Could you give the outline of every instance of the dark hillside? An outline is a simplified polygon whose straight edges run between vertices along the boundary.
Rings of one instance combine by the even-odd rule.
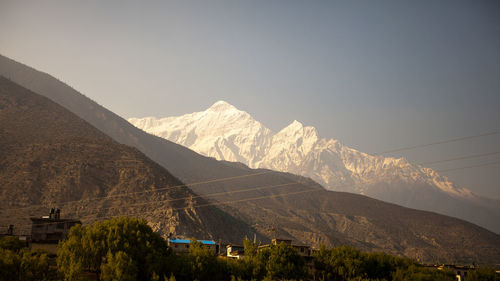
[[[82,218],[83,222],[90,222],[97,218],[129,214],[147,219],[155,229],[164,234],[173,233],[190,237],[211,238],[238,241],[251,231],[249,227],[214,207],[194,208],[193,206],[207,204],[205,200],[200,198],[162,167],[149,159],[136,149],[117,143],[75,115],[48,99],[31,92],[0,76],[0,183],[1,225],[12,223],[19,226],[27,225],[27,217],[45,215],[49,207],[62,207],[63,216]],[[59,202],[78,201],[67,204]],[[117,196],[126,192],[128,196]]]

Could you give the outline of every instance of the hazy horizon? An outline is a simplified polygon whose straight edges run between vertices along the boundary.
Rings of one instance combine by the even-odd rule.
[[[144,1],[14,1],[0,0],[0,54],[53,75],[124,118],[151,116],[161,117],[181,115],[204,110],[218,100],[223,100],[248,113],[275,132],[295,120],[317,128],[321,137],[338,139],[343,143],[364,152],[373,153],[409,146],[500,131],[500,4],[494,1],[382,1],[375,3],[367,1],[347,1],[329,2],[271,1],[232,2],[218,1]],[[495,135],[394,153],[387,156],[404,157],[415,163],[434,161],[499,151],[500,135]],[[500,198],[500,164],[441,173],[463,186],[483,196]],[[429,165],[432,169],[443,170],[478,165],[499,160],[499,155]]]

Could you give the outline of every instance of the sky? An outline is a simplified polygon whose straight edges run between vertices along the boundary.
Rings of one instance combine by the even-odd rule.
[[[204,110],[218,100],[224,100],[247,112],[275,132],[295,120],[317,128],[321,137],[338,139],[346,145],[368,153],[375,153],[399,148],[500,131],[500,2],[495,0],[464,1],[460,0],[299,1],[287,0],[246,1],[230,0],[197,1],[51,0],[0,0],[0,54],[51,74],[124,118],[149,116],[166,117]],[[465,187],[483,196],[500,198],[500,164],[464,169],[459,168],[498,162],[500,158],[498,154],[428,165]],[[391,153],[386,156],[405,157],[415,163],[429,162],[500,151],[500,133],[462,141]]]

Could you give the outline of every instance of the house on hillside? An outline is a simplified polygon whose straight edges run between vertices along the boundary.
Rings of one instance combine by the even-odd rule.
[[[465,265],[445,264],[422,264],[422,266],[431,268],[435,268],[440,270],[444,269],[448,269],[452,270],[455,274],[456,278],[457,281],[467,281],[467,277],[470,272],[477,269],[477,267],[473,265]]]
[[[0,235],[0,237],[5,236],[13,236],[14,234],[14,224],[13,226],[12,224],[8,226],[5,232],[1,232]]]
[[[226,255],[229,259],[230,258],[240,259],[244,257],[244,247],[240,245],[228,244],[230,245],[226,245]]]
[[[306,245],[302,245],[292,244],[292,240],[288,239],[281,239],[276,238],[272,239],[271,244],[270,244],[259,246],[259,249],[265,248],[274,245],[279,245],[282,243],[289,245],[295,249],[296,249],[299,254],[300,255],[304,257],[312,257],[312,252],[311,247]]]
[[[58,242],[64,239],[68,236],[71,227],[78,224],[81,224],[81,221],[76,219],[61,219],[60,214],[60,209],[55,210],[53,207],[48,216],[44,216],[40,218],[35,217],[30,218],[32,225],[31,224],[30,247],[33,249],[44,249],[53,254],[57,253],[58,247],[57,249]]]
[[[21,241],[27,244],[29,240],[29,235],[24,235],[19,233],[15,233],[14,229],[14,225],[10,224],[12,225],[9,225],[5,231],[6,232],[0,232],[0,237],[15,237]]]
[[[168,239],[168,245],[174,252],[178,253],[187,252],[189,251],[190,243],[191,241],[187,239]],[[218,248],[218,244],[213,241],[209,240],[196,240],[199,242],[203,244],[204,246],[209,248],[215,254],[217,254],[219,249]]]

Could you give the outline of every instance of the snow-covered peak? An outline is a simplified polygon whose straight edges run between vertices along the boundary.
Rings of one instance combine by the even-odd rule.
[[[132,124],[146,131],[188,147],[204,155],[223,160],[241,162],[253,168],[267,168],[309,176],[329,189],[339,190],[339,185],[349,185],[348,190],[373,196],[382,199],[387,199],[388,192],[377,194],[369,191],[373,185],[385,183],[391,186],[395,181],[394,192],[401,192],[396,181],[401,180],[407,183],[431,186],[444,193],[459,197],[467,197],[467,190],[459,188],[450,181],[430,169],[426,170],[416,166],[403,159],[388,158],[381,156],[372,156],[342,145],[339,141],[332,139],[320,139],[317,130],[311,126],[306,126],[296,120],[275,134],[247,113],[224,101],[218,101],[206,110],[176,117],[129,119]]]
[[[209,111],[220,112],[229,111],[239,111],[237,108],[230,104],[226,102],[221,100],[222,101],[218,101],[206,110]]]
[[[318,139],[318,134],[316,128],[309,126],[304,126],[300,121],[294,120],[291,124],[284,128],[275,135],[275,139],[284,139],[290,141],[296,142],[298,140],[301,142],[306,140],[310,144],[315,143]]]
[[[288,129],[287,128],[291,130],[296,129],[294,130],[298,129],[302,129],[303,128],[303,124],[300,122],[296,120],[294,120],[291,124],[284,128],[284,129]]]
[[[158,119],[153,117],[140,119],[134,118],[128,119],[133,125],[148,132],[185,146],[201,154],[223,160],[241,162],[253,168],[265,168],[307,176],[331,190],[346,191],[362,194],[409,207],[441,212],[454,216],[462,217],[462,203],[460,203],[459,212],[448,212],[447,206],[441,202],[450,202],[456,198],[463,202],[470,200],[479,202],[475,195],[467,189],[459,187],[447,178],[440,175],[434,170],[415,165],[404,159],[370,155],[345,146],[339,140],[319,138],[317,130],[313,127],[304,125],[296,120],[275,134],[247,113],[224,101],[218,101],[206,110],[180,116]]]

